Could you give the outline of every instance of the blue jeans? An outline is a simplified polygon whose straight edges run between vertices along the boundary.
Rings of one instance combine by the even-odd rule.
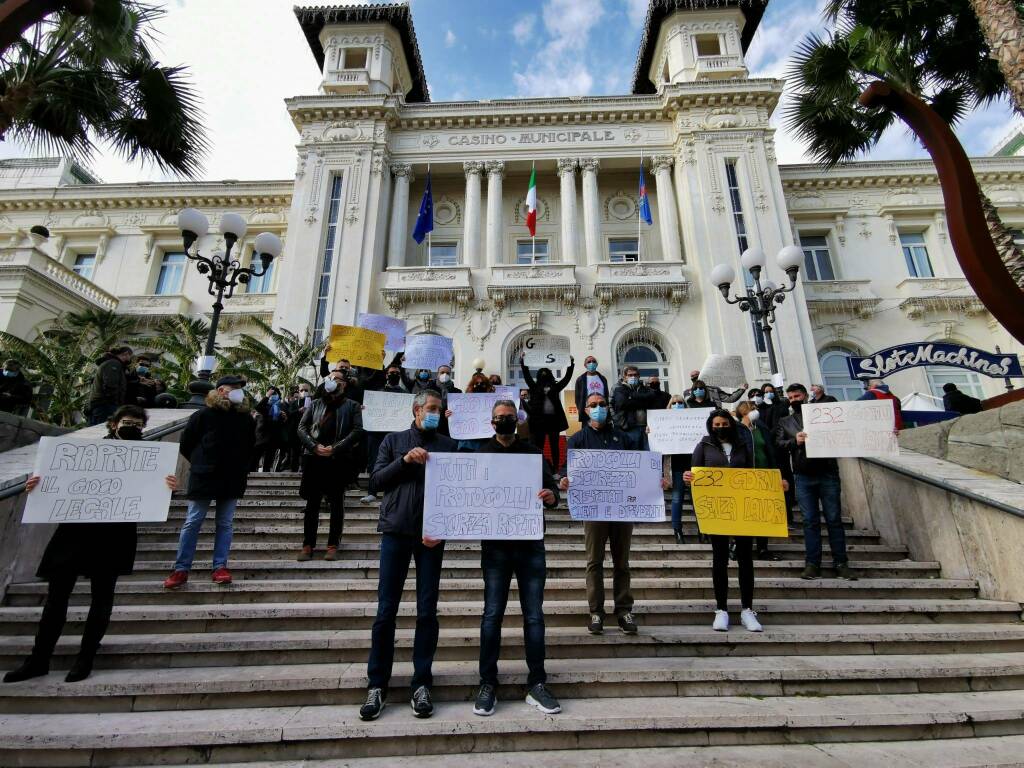
[[[182,527],[174,570],[189,571],[192,565],[200,531],[212,501],[208,500],[190,500],[185,522]],[[233,534],[233,519],[238,499],[216,500],[216,521],[213,560],[213,568],[226,567]]]
[[[637,450],[648,450],[648,444],[645,426],[636,426],[621,430],[630,437]]]
[[[383,533],[381,539],[377,613],[372,629],[371,648],[368,663],[369,688],[388,688],[394,660],[396,619],[410,563],[413,558],[416,564],[417,613],[413,652],[414,672],[411,685],[413,691],[421,685],[431,686],[432,682],[432,664],[438,640],[439,630],[437,607],[444,550],[443,542],[432,548],[424,546],[418,537]]]
[[[838,472],[831,472],[820,475],[795,474],[796,497],[803,516],[806,557],[806,563],[820,567],[822,558],[822,547],[820,527],[819,502],[825,518],[834,565],[838,566],[847,563],[846,540],[841,518],[841,487]]]
[[[683,481],[683,474],[691,469],[692,455],[688,454],[680,454],[670,456],[672,486],[671,517],[673,529],[682,529],[682,509],[686,494],[686,485]]]
[[[546,565],[544,544],[542,540],[517,542],[481,542],[481,565],[484,582],[484,609],[481,622],[480,657],[480,678],[482,684],[497,685],[497,669],[501,643],[501,630],[513,574],[516,578],[523,619],[523,630],[528,670],[528,687],[546,682],[545,662],[545,628],[543,612],[543,595],[546,578]]]

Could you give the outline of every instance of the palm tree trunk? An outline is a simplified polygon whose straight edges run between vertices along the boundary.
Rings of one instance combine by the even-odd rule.
[[[1017,246],[1011,233],[1002,221],[996,208],[987,195],[981,192],[980,197],[983,211],[989,231],[997,251],[1015,283],[1024,291],[1024,252]]]
[[[970,0],[987,43],[1005,78],[1017,111],[1024,115],[1024,20],[1018,12],[1015,0]]]

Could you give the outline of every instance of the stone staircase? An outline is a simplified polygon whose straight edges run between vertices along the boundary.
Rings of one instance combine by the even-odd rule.
[[[375,505],[362,505],[351,492],[340,561],[295,562],[302,527],[297,475],[259,474],[237,510],[232,563],[235,585],[223,588],[209,583],[212,525],[201,537],[196,568],[187,588],[168,594],[161,585],[173,556],[186,502],[174,500],[168,523],[142,526],[135,575],[121,579],[113,620],[91,679],[66,685],[61,670],[44,679],[0,686],[0,765],[246,765],[251,766],[359,765],[478,766],[485,752],[493,765],[535,766],[556,749],[559,766],[681,766],[1020,765],[1024,751],[1024,635],[1019,604],[979,599],[974,581],[943,579],[937,563],[910,561],[902,545],[881,541],[876,531],[848,530],[851,563],[862,575],[861,581],[800,581],[803,547],[798,527],[788,542],[773,543],[782,560],[757,563],[757,607],[767,630],[762,634],[711,631],[710,547],[698,545],[692,513],[685,522],[688,544],[675,545],[668,523],[636,527],[632,556],[639,634],[630,638],[611,626],[602,637],[587,635],[582,526],[569,520],[565,506],[549,514],[547,533],[548,580],[545,598],[549,684],[563,704],[563,714],[545,717],[522,702],[526,677],[516,595],[509,602],[502,656],[498,714],[487,719],[473,716],[482,592],[477,544],[456,542],[447,546],[440,607],[441,635],[434,671],[437,712],[431,720],[414,720],[406,702],[415,607],[411,588],[401,609],[390,706],[376,723],[358,721],[375,601],[378,555]],[[30,648],[46,586],[13,584],[0,611],[0,668],[10,669]],[[79,586],[53,667],[64,671],[73,659],[88,598],[86,585]]]

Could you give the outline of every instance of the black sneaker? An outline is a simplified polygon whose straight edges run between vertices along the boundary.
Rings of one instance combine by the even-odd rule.
[[[820,566],[808,563],[807,563],[800,577],[805,580],[817,580],[820,576]]]
[[[15,683],[47,675],[49,671],[49,662],[39,660],[31,656],[17,668],[6,673],[3,678],[3,683]]]
[[[858,580],[857,576],[846,562],[835,567],[836,577],[841,580],[854,581]]]
[[[364,721],[369,721],[377,719],[381,714],[386,704],[384,693],[382,688],[368,688],[366,701],[360,709],[359,714],[360,719]]]
[[[431,717],[434,711],[434,707],[429,688],[424,685],[420,685],[413,693],[410,703],[415,717],[423,719]]]
[[[473,711],[475,715],[484,716],[491,716],[494,712],[497,699],[494,686],[485,683],[481,685],[475,702]]]
[[[618,617],[618,624],[621,630],[626,634],[636,634],[638,631],[638,627],[632,614],[633,613],[628,612]]]
[[[588,630],[590,634],[598,635],[603,633],[603,616],[599,614],[595,613],[590,615],[590,622],[588,626]]]
[[[543,683],[538,683],[530,689],[525,700],[527,704],[535,707],[545,714],[555,714],[561,712],[560,704]]]

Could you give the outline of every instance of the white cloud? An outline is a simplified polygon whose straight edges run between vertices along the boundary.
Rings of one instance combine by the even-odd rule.
[[[535,49],[537,53],[527,64],[524,71],[513,71],[513,80],[520,96],[552,96],[585,95],[592,92],[595,80],[584,58],[589,42],[591,31],[604,15],[603,0],[546,0],[542,10],[542,18],[546,36],[539,41]]]
[[[537,18],[535,14],[528,14],[518,19],[514,24],[512,28],[512,35],[517,44],[523,45],[532,38],[536,24]]]
[[[636,27],[641,27],[646,19],[647,10],[649,5],[649,0],[624,0],[626,7],[626,13],[631,24]]]
[[[450,48],[454,46],[457,40],[455,33],[449,28],[445,33],[444,44],[446,48]]]

